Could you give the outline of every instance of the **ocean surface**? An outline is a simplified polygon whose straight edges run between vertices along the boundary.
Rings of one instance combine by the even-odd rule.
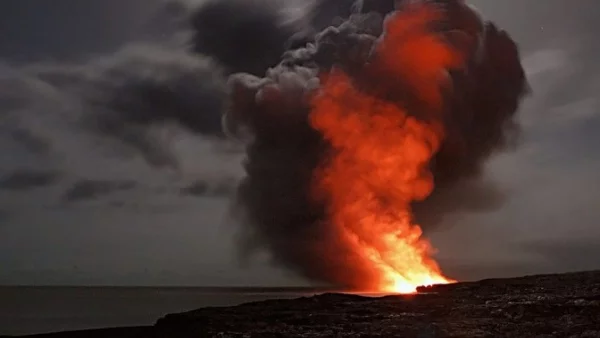
[[[326,290],[303,288],[219,288],[115,287],[10,287],[0,286],[0,335],[19,335],[109,327],[152,325],[161,317],[169,313],[183,312],[209,306],[227,306],[268,299],[295,298],[325,292]]]

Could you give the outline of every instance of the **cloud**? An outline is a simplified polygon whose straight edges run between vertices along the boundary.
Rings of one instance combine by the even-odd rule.
[[[10,218],[10,215],[8,211],[1,209],[0,210],[0,224],[6,221]]]
[[[540,260],[539,266],[544,269],[552,271],[576,271],[597,269],[598,265],[597,258],[600,254],[600,248],[596,239],[590,238],[572,238],[568,239],[562,238],[556,238],[554,239],[542,239],[520,242],[518,245],[518,250],[536,257]]]
[[[183,196],[206,197],[229,197],[233,196],[236,190],[237,182],[234,178],[226,178],[216,181],[197,180],[186,186],[180,189],[180,194]]]
[[[541,49],[523,58],[523,66],[526,72],[529,77],[552,71],[558,70],[566,65],[568,61],[567,54],[563,49],[552,48],[550,49]]]
[[[275,64],[286,49],[287,40],[301,30],[300,22],[284,15],[285,2],[274,0],[247,1],[241,0],[208,0],[191,15],[190,22],[193,30],[192,47],[194,52],[213,57],[218,60],[230,72],[247,72],[257,75],[262,74],[270,67]]]
[[[334,24],[335,18],[344,18],[349,16],[355,3],[358,2],[355,0],[316,0],[308,12],[309,21],[314,31],[318,32]]]
[[[82,65],[43,64],[31,65],[21,70],[22,78],[39,83],[37,87],[29,86],[20,93],[25,106],[22,110],[28,110],[30,118],[35,118],[36,112],[28,102],[40,102],[47,91],[53,93],[52,98],[60,98],[60,104],[49,105],[58,110],[54,116],[67,115],[73,122],[71,126],[117,142],[138,152],[150,164],[156,166],[176,166],[177,162],[165,141],[165,125],[171,124],[189,131],[211,137],[221,137],[221,111],[224,103],[225,83],[217,65],[209,59],[191,55],[183,51],[175,51],[151,45],[131,45],[111,56],[94,59]]]
[[[207,182],[203,181],[197,181],[185,187],[181,188],[180,192],[181,192],[182,195],[203,196],[207,195],[209,191],[209,185]]]
[[[68,189],[67,189],[63,195],[63,200],[67,202],[74,202],[94,200],[107,195],[117,192],[130,190],[136,187],[137,183],[135,181],[125,180],[99,180],[83,179],[76,182]]]
[[[443,193],[431,195],[427,203],[416,203],[413,210],[420,216],[419,221],[426,225],[433,224],[437,224],[443,226],[451,222],[445,222],[444,217],[453,214],[482,213],[490,212],[500,209],[505,203],[508,197],[508,192],[499,187],[496,183],[489,180],[466,179],[460,181],[455,185],[448,187]],[[425,233],[430,230],[435,231],[438,229],[424,228]]]
[[[3,46],[0,57],[16,62],[34,62],[38,60],[79,60],[93,54],[116,50],[125,43],[139,38],[156,11],[163,11],[164,0],[130,0],[126,2],[118,1],[89,0],[84,2],[73,0],[64,0],[38,3],[33,8],[35,1],[23,0],[6,0],[0,2],[0,12],[2,16],[2,35],[0,35],[0,45]]]
[[[448,261],[440,260],[439,263],[444,267],[444,271],[449,275],[461,281],[470,281],[493,278],[505,278],[522,276],[527,275],[553,272],[555,273],[560,270],[548,270],[540,265],[539,261],[526,258],[522,258],[511,260],[500,260],[492,258],[484,262],[469,262]]]
[[[133,181],[143,185],[152,181],[152,185],[174,184],[172,175],[176,175],[175,182],[189,181],[190,172],[213,166],[223,158],[235,158],[235,162],[225,166],[239,166],[239,150],[231,149],[222,132],[221,116],[226,102],[226,77],[221,61],[195,52],[187,45],[179,44],[181,35],[186,28],[179,19],[188,19],[195,9],[169,4],[155,15],[156,20],[169,20],[170,30],[161,39],[144,39],[145,43],[133,40],[115,51],[89,57],[80,61],[51,62],[35,60],[19,64],[0,62],[0,113],[0,151],[2,172],[11,172],[30,167],[57,168],[66,178],[102,177],[101,182],[83,179],[69,188],[59,199],[69,202],[92,199],[126,188],[120,183]],[[25,173],[5,177],[1,188],[6,190],[29,189],[46,177],[30,174],[31,183],[23,183]],[[217,180],[211,186],[207,196],[223,197],[232,193],[231,184]],[[47,204],[46,198],[57,198],[55,190],[45,190],[27,196],[28,200]],[[216,160],[206,162],[206,155]],[[221,156],[226,150],[235,153]]]
[[[44,170],[24,169],[20,169],[11,172],[1,177],[0,178],[0,189],[14,191],[24,191],[51,185],[57,182],[60,176],[59,172]]]
[[[207,138],[222,139],[221,115],[226,103],[226,74],[233,71],[263,72],[278,60],[290,37],[306,29],[312,13],[309,6],[274,0],[265,0],[250,2],[238,0],[196,1],[193,6],[184,1],[171,1],[144,14],[150,21],[166,25],[169,37],[154,39],[141,38],[147,43],[130,42],[110,54],[94,56],[82,62],[32,62],[18,66],[0,63],[0,86],[7,89],[0,92],[0,104],[3,108],[0,118],[0,133],[27,153],[47,155],[52,152],[66,154],[65,147],[71,148],[74,140],[90,143],[90,150],[121,157],[140,157],[153,167],[179,168],[180,163],[172,148],[173,143],[186,131]],[[190,31],[188,45],[180,44],[180,37]]]
[[[46,139],[43,136],[37,135],[30,130],[21,127],[15,126],[10,129],[5,131],[14,141],[21,145],[27,150],[34,153],[44,154],[50,152],[51,148],[51,143]]]

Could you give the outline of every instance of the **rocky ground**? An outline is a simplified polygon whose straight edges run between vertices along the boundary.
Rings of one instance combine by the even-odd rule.
[[[420,289],[422,293],[409,296],[366,297],[346,294],[327,294],[290,300],[272,300],[222,308],[205,308],[185,313],[168,315],[157,322],[153,327],[135,329],[126,338],[265,337],[420,337],[424,338],[455,337],[600,337],[600,271],[490,280],[468,283],[461,283]],[[51,335],[43,338],[59,338],[100,337],[82,334],[77,336]],[[114,331],[108,337],[126,337]]]

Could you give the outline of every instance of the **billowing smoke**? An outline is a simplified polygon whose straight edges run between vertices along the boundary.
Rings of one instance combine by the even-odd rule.
[[[284,7],[282,1],[272,0],[249,1],[241,0],[210,0],[193,13],[190,20],[193,29],[192,48],[194,52],[213,57],[217,60],[230,72],[245,72],[257,75],[262,74],[270,67],[277,63],[285,48],[287,42],[295,33],[301,30],[299,22],[287,17],[283,14]]]
[[[0,79],[11,90],[1,95],[0,100],[8,102],[10,117],[17,120],[10,137],[32,151],[44,153],[52,148],[46,138],[21,128],[25,107],[34,115],[53,108],[67,121],[74,115],[89,130],[116,140],[140,153],[149,164],[156,166],[177,166],[177,159],[153,131],[164,124],[177,124],[192,132],[217,138],[225,133],[247,142],[246,175],[237,189],[236,211],[242,219],[240,237],[242,258],[257,250],[268,249],[275,263],[312,279],[341,285],[353,282],[342,277],[353,273],[353,252],[348,251],[326,220],[326,205],[315,197],[312,188],[316,169],[326,158],[331,145],[309,123],[311,100],[333,69],[340,69],[352,79],[353,85],[361,91],[393,103],[415,100],[403,86],[402,81],[380,71],[373,62],[384,28],[384,18],[405,1],[383,0],[316,0],[314,8],[307,7],[294,14],[284,0],[209,0],[196,9],[190,17],[192,32],[190,51],[141,45],[125,48],[111,57],[95,60],[83,65],[40,65],[19,70],[17,75]],[[499,207],[505,198],[501,191],[481,178],[484,162],[494,153],[514,144],[519,129],[515,117],[519,101],[526,91],[526,83],[515,43],[491,22],[485,22],[461,0],[425,1],[443,6],[446,20],[434,28],[471,56],[467,70],[451,74],[455,86],[445,105],[445,139],[430,166],[437,186],[429,197],[413,206],[417,222],[427,231],[436,228],[450,213],[487,211]],[[132,183],[88,183],[77,186],[64,196],[66,200],[90,199],[103,193],[133,188]],[[228,184],[213,190],[201,184],[182,190],[182,194],[202,195],[206,193],[228,194]],[[37,183],[19,184],[25,187],[51,184],[55,179],[33,175]],[[227,97],[224,79],[229,73],[229,109],[222,119],[220,114]],[[18,184],[4,184],[13,190]]]
[[[264,77],[241,73],[230,76],[231,103],[224,120],[226,131],[247,141],[246,176],[239,186],[236,207],[243,224],[240,231],[241,256],[266,248],[271,254],[273,261],[310,279],[345,286],[357,286],[352,282],[339,279],[353,271],[353,257],[324,218],[326,206],[314,198],[312,187],[316,169],[326,158],[329,146],[321,134],[314,130],[309,123],[311,100],[333,69],[339,69],[350,76],[355,87],[388,102],[408,104],[405,109],[418,118],[427,118],[418,110],[420,97],[413,90],[403,87],[403,79],[393,78],[378,68],[376,48],[384,31],[385,15],[394,15],[393,10],[403,11],[404,1],[363,0],[353,5],[356,12],[336,26],[329,27],[320,32],[306,46],[286,51],[280,63],[269,69]],[[436,188],[428,198],[414,206],[415,218],[425,231],[435,228],[447,215],[456,212],[486,211],[500,206],[504,198],[501,192],[481,179],[483,165],[491,155],[515,143],[519,128],[515,116],[520,100],[528,91],[516,44],[506,33],[481,17],[461,0],[425,1],[435,3],[444,13],[444,20],[433,22],[431,28],[449,41],[468,56],[468,64],[464,70],[451,73],[452,91],[444,104],[444,120],[445,138],[431,165]],[[423,57],[428,58],[427,51],[423,51]]]
[[[214,58],[230,73],[242,72],[261,76],[271,67],[279,63],[281,57],[287,50],[302,47],[308,42],[313,41],[316,34],[336,21],[343,22],[357,6],[356,0],[317,0],[312,4],[302,1],[270,0],[208,0],[193,12],[189,20],[192,29],[191,48],[193,52]],[[383,10],[383,5],[372,9]]]

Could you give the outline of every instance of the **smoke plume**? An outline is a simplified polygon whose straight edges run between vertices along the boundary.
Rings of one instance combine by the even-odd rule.
[[[195,11],[190,20],[193,31],[192,48],[194,52],[212,57],[219,61],[229,72],[245,72],[257,75],[263,74],[269,67],[278,62],[281,55],[285,50],[286,42],[300,29],[299,22],[286,17],[282,14],[283,8],[281,1],[273,0],[248,1],[242,0],[210,0]]]
[[[327,217],[327,200],[316,198],[313,189],[317,169],[332,157],[332,144],[309,123],[313,107],[312,98],[320,92],[334,73],[343,72],[360,95],[367,95],[387,104],[400,107],[416,119],[426,121],[435,118],[443,125],[444,137],[428,168],[436,186],[428,197],[412,205],[415,219],[425,232],[434,228],[449,214],[455,212],[483,211],[499,207],[504,197],[495,187],[483,184],[481,178],[484,163],[491,155],[515,143],[519,128],[515,118],[519,103],[528,90],[516,43],[503,31],[483,18],[461,0],[420,1],[441,11],[443,18],[429,21],[428,29],[460,51],[467,59],[463,69],[449,71],[448,77],[453,86],[443,97],[442,117],[429,116],[424,104],[430,94],[427,85],[405,72],[400,76],[390,70],[395,62],[417,62],[412,59],[386,51],[386,37],[403,40],[403,36],[394,36],[392,21],[407,8],[406,1],[363,1],[353,4],[354,13],[337,25],[326,28],[315,36],[306,46],[285,51],[279,64],[267,70],[265,77],[242,73],[232,75],[229,80],[231,93],[230,106],[223,120],[225,132],[247,141],[246,176],[238,188],[236,210],[243,219],[240,235],[241,257],[266,247],[271,254],[273,261],[310,279],[342,286],[359,287],[361,282],[347,276],[359,275],[356,253],[346,244]],[[435,50],[425,49],[413,54],[426,59],[435,57]],[[404,48],[421,48],[419,43]],[[412,64],[404,64],[401,69],[409,69]]]

